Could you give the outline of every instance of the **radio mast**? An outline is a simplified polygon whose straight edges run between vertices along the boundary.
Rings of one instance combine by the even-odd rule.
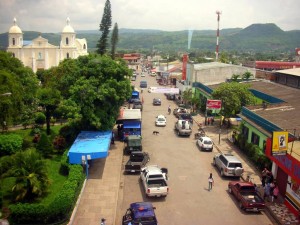
[[[216,61],[218,61],[219,51],[219,24],[221,12],[220,11],[216,11],[217,17],[217,23],[218,21],[217,30],[217,35],[216,50]]]

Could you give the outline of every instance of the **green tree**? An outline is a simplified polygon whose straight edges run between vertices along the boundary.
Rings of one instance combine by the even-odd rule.
[[[118,25],[119,24],[115,23],[113,29],[111,39],[111,56],[113,60],[115,57],[116,46],[118,42]]]
[[[252,77],[253,77],[253,74],[250,72],[249,71],[245,72],[242,76],[242,79],[247,80]]]
[[[191,105],[193,96],[193,92],[191,88],[188,89],[187,89],[183,92],[183,96],[182,97],[185,105]]]
[[[221,113],[227,118],[240,112],[242,106],[248,105],[253,103],[254,101],[254,97],[252,93],[247,89],[249,89],[249,85],[239,83],[235,82],[230,82],[232,83],[224,83],[222,84],[217,88],[213,91],[212,96],[215,100],[216,99],[222,100],[222,108]]]
[[[36,147],[39,152],[45,157],[49,157],[52,153],[53,151],[53,147],[50,141],[49,140],[48,136],[43,132],[41,135],[40,139]]]
[[[56,89],[46,88],[43,88],[39,89],[37,94],[39,101],[39,105],[42,106],[45,111],[46,120],[47,130],[47,134],[50,135],[50,126],[51,116],[53,115],[54,111],[58,106],[60,102],[60,97],[61,99],[60,92]]]
[[[41,157],[34,149],[30,149],[25,151],[19,152],[12,156],[12,167],[4,175],[4,177],[15,177],[16,179],[15,184],[12,189],[13,194],[14,196],[14,200],[18,202],[29,202],[34,200],[35,198],[40,196],[47,191],[47,188],[50,182],[49,181],[46,167],[46,163]]]
[[[0,114],[6,116],[6,120],[7,124],[11,123],[16,124],[22,123],[23,111],[29,111],[33,114],[37,108],[36,101],[36,92],[38,88],[39,82],[36,76],[30,68],[24,67],[21,61],[14,57],[13,57],[11,53],[0,51],[0,94],[5,93],[11,93],[11,96],[4,96],[7,98],[2,98],[3,96],[0,97],[0,106],[2,112]],[[2,116],[1,122],[3,122],[3,117]],[[1,104],[4,100],[4,104]],[[8,114],[4,113],[8,111]]]
[[[100,25],[100,28],[101,36],[98,42],[97,47],[97,53],[99,53],[101,55],[105,54],[107,49],[107,42],[110,26],[111,28],[112,23],[111,8],[111,4],[109,0],[106,0],[106,1],[102,18]]]
[[[240,77],[240,75],[238,74],[233,74],[231,77],[231,81],[236,82],[238,82],[238,80]]]

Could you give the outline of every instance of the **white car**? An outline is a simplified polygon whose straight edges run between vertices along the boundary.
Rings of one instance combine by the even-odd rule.
[[[206,151],[212,151],[213,149],[213,144],[212,140],[208,137],[200,137],[197,141],[196,143],[199,147],[201,150]]]
[[[141,77],[145,77],[145,73],[142,72],[141,75]]]
[[[159,115],[156,117],[155,124],[157,126],[166,126],[166,121],[167,123],[166,117],[163,115]]]

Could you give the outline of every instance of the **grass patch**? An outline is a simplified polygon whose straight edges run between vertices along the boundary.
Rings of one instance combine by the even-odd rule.
[[[56,157],[50,160],[51,159],[46,159],[47,170],[48,172],[48,177],[50,181],[50,184],[48,188],[48,193],[43,198],[37,199],[37,202],[47,205],[47,204],[51,203],[56,196],[60,191],[61,190],[64,183],[67,179],[67,176],[64,176],[59,173],[60,165],[60,156],[56,156]],[[3,195],[3,205],[6,206],[13,203],[11,197],[12,191],[11,193],[12,187],[13,187],[15,182],[15,178],[14,177],[10,177],[2,180],[1,184],[1,188]]]

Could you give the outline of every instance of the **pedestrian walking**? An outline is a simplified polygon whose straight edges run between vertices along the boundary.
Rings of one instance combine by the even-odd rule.
[[[262,172],[262,176],[261,180],[262,182],[262,186],[265,187],[266,179],[268,172],[269,172],[267,168],[265,167]]]
[[[100,225],[106,225],[105,221],[107,220],[104,218],[102,218],[101,221]]]
[[[269,201],[271,188],[270,185],[270,183],[266,183],[264,189],[264,200],[265,200]]]
[[[170,116],[171,112],[171,108],[169,104],[168,109],[168,113]]]
[[[212,173],[210,173],[208,180],[208,185],[209,183],[208,190],[208,191],[212,190],[212,186],[214,185],[214,180],[212,176]]]

